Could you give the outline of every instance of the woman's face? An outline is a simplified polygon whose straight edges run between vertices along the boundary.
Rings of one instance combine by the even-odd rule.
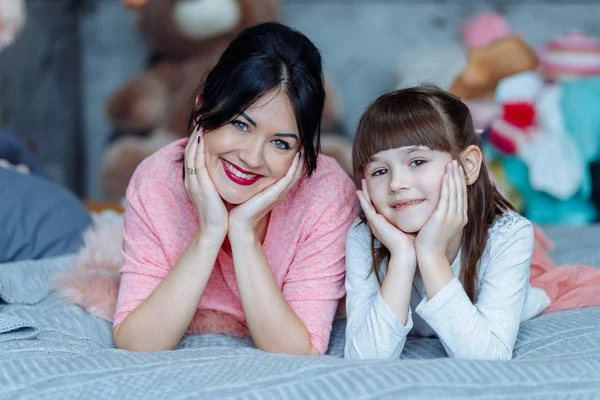
[[[206,149],[206,168],[218,192],[225,202],[231,205],[240,205],[284,176],[300,148],[300,139],[294,113],[288,97],[285,93],[279,92],[265,95],[238,117],[227,124],[213,131],[206,133],[204,137]]]

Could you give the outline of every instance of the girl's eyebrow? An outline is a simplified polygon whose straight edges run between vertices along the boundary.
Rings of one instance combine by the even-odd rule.
[[[408,150],[407,154],[409,154],[420,151],[428,151],[429,149],[429,148],[422,146],[411,146]]]
[[[408,155],[409,155],[414,152],[421,151],[427,151],[428,149],[427,147],[421,146],[406,146],[400,151],[404,152]],[[376,154],[375,154],[370,157],[369,156],[368,162],[376,162],[380,161],[380,157]]]

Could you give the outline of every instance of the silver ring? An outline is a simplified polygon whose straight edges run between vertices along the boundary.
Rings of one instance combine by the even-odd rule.
[[[187,167],[187,171],[189,175],[192,175],[196,174],[196,170],[195,167]]]

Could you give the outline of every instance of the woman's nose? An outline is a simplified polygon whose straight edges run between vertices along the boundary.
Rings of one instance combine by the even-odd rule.
[[[254,142],[256,143],[245,143],[242,149],[239,153],[239,157],[241,161],[245,163],[248,168],[252,169],[256,169],[260,168],[264,165],[263,146],[261,143]]]

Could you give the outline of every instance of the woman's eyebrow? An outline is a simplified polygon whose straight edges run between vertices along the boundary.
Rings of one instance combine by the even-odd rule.
[[[247,120],[255,127],[257,127],[257,123],[252,119],[244,112],[243,113],[242,111],[240,115],[244,117]]]
[[[295,139],[297,142],[298,140],[298,136],[296,134],[292,133],[277,133],[273,136],[282,137],[287,137]]]

